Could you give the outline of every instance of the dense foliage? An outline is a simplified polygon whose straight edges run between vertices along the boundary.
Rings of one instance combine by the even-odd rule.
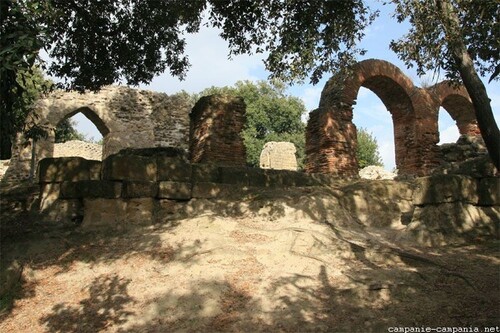
[[[357,132],[357,137],[358,143],[356,155],[358,160],[358,165],[360,169],[371,165],[378,166],[382,166],[382,160],[380,155],[379,150],[378,144],[374,136],[364,128],[360,128]]]
[[[49,89],[52,85],[51,81],[46,79],[40,69],[36,67],[33,68],[23,76],[19,74],[15,81],[10,87],[11,93],[18,97],[14,98],[10,101],[2,100],[0,104],[11,103],[11,112],[7,114],[5,106],[0,109],[0,124],[1,128],[0,133],[0,159],[9,159],[11,155],[11,146],[15,133],[23,131],[30,131],[34,136],[41,136],[41,129],[34,127],[28,128],[35,119],[27,119],[28,115],[32,109],[33,104],[39,97],[42,92]],[[35,131],[40,132],[35,135]]]
[[[50,74],[61,79],[65,88],[79,90],[90,89],[95,90],[105,85],[120,81],[129,84],[149,83],[153,77],[168,70],[172,75],[182,78],[190,65],[185,50],[185,34],[197,32],[203,22],[210,26],[222,28],[221,36],[229,42],[230,54],[267,52],[266,66],[274,76],[290,80],[300,80],[310,75],[312,82],[317,82],[323,73],[353,62],[356,54],[364,52],[355,47],[373,16],[361,0],[327,1],[279,0],[257,1],[193,0],[189,1],[179,0],[162,1],[156,0],[102,0],[98,1],[78,0],[1,0],[0,5],[0,74],[1,78],[0,101],[3,131],[6,137],[12,137],[16,130],[10,121],[14,116],[17,101],[22,100],[23,86],[18,83],[18,76],[23,83],[31,74],[34,65],[39,64]],[[51,62],[46,64],[39,58],[42,49],[50,56]]]
[[[300,118],[306,111],[305,107],[302,101],[298,98],[286,95],[284,91],[284,85],[279,83],[271,84],[265,81],[259,81],[255,83],[250,81],[239,81],[232,87],[212,87],[204,90],[194,98],[218,93],[243,97],[247,107],[246,112],[247,122],[242,134],[247,152],[247,163],[251,166],[259,167],[260,154],[265,143],[271,141],[285,141],[294,143],[297,150],[297,160],[300,168],[303,166],[304,159],[305,139],[305,125]]]
[[[75,128],[76,122],[70,118],[66,118],[58,124],[58,125],[55,129],[55,143],[61,143],[72,140],[88,141],[83,133],[78,132]]]

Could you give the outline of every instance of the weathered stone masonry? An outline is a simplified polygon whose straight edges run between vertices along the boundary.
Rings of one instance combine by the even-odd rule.
[[[487,176],[474,177],[456,174],[424,177],[411,181],[369,181],[347,182],[331,175],[311,174],[288,171],[189,163],[184,151],[178,149],[156,148],[150,149],[126,149],[102,161],[89,161],[82,158],[50,158],[42,160],[39,166],[42,218],[49,222],[72,224],[82,224],[82,228],[126,228],[138,225],[167,224],[180,218],[192,216],[200,206],[216,203],[238,207],[241,196],[257,197],[269,189],[276,189],[286,197],[286,193],[293,188],[302,188],[303,193],[310,193],[317,186],[335,188],[329,200],[336,203],[365,225],[406,230],[403,234],[416,238],[422,245],[437,245],[463,241],[474,237],[498,235],[500,200],[500,178]],[[318,203],[318,199],[312,199],[311,207]],[[326,204],[320,200],[319,205]]]
[[[126,148],[165,147],[177,147],[187,151],[188,147],[189,127],[189,115],[192,105],[187,95],[181,94],[170,96],[166,94],[134,89],[118,86],[103,87],[98,93],[85,93],[57,91],[41,101],[36,108],[38,123],[48,129],[48,139],[36,142],[36,161],[53,156],[54,150],[54,130],[61,121],[80,112],[92,121],[103,136],[103,159]],[[13,156],[11,160],[11,166],[6,175],[7,180],[25,179],[29,177],[31,157],[31,145],[26,146],[22,144],[23,138],[19,136],[16,145],[13,149]]]

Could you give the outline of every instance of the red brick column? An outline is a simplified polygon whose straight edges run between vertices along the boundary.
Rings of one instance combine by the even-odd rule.
[[[246,121],[246,106],[242,98],[220,95],[212,95],[203,97],[197,102],[190,114],[190,154],[192,163],[210,163],[219,165],[234,166],[246,166],[246,150],[241,136],[241,132]]]
[[[309,120],[306,129],[306,154],[307,158],[305,167],[305,171],[309,173],[324,173],[352,177],[358,175],[358,163],[356,155],[357,145],[357,133],[356,128],[352,122],[352,110],[347,107],[342,110],[333,108],[329,109],[321,108],[315,110],[309,114]]]

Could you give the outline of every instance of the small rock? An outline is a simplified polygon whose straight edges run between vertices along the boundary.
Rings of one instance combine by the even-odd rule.
[[[394,179],[397,175],[396,173],[390,172],[379,166],[367,166],[359,171],[359,174],[360,178],[366,179],[377,180],[390,180]]]

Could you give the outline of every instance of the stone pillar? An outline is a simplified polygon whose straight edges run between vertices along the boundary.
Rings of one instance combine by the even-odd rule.
[[[246,150],[241,136],[241,132],[246,121],[246,106],[242,98],[223,95],[213,95],[203,97],[197,102],[190,114],[190,159],[192,163],[207,163],[228,166],[246,166]]]

